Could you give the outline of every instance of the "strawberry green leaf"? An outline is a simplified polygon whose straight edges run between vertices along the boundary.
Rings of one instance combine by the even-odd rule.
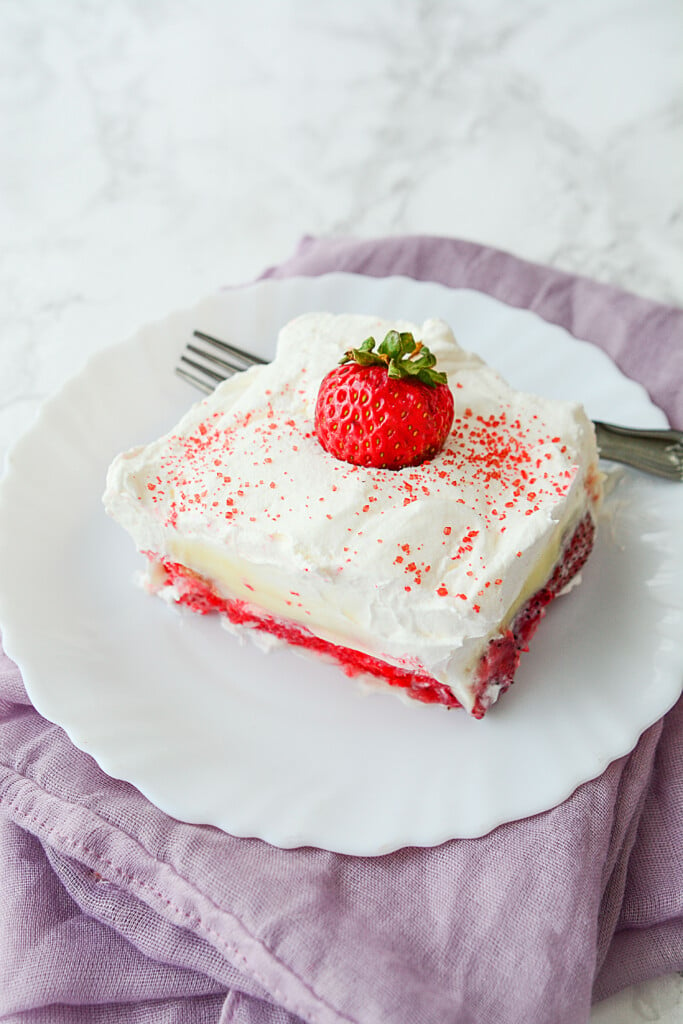
[[[377,354],[362,349],[354,350],[351,358],[360,365],[366,366],[377,365],[383,365],[383,360],[377,358]],[[346,358],[341,361],[344,362],[351,360]]]
[[[430,386],[447,383],[447,374],[433,369],[436,363],[436,356],[421,342],[416,342],[412,333],[390,330],[375,351],[375,337],[366,338],[358,348],[348,350],[339,362],[343,364],[352,360],[362,366],[380,365],[386,367],[388,375],[393,379],[402,379],[409,378],[418,380]]]

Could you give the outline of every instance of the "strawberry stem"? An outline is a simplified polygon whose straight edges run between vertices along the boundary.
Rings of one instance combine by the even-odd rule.
[[[447,383],[447,374],[435,369],[436,358],[422,341],[416,342],[412,333],[390,330],[375,351],[376,342],[373,336],[365,339],[358,348],[348,350],[340,361],[341,364],[352,361],[362,366],[385,366],[390,377],[394,379],[412,378],[430,386]]]

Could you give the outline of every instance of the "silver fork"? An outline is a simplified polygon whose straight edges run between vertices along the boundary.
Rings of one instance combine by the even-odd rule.
[[[601,457],[607,460],[627,464],[646,473],[677,481],[683,482],[683,432],[672,429],[643,429],[626,427],[594,420],[597,441]],[[178,376],[205,393],[210,393],[224,380],[255,365],[263,365],[268,361],[245,350],[216,338],[202,331],[194,330],[193,337],[215,350],[208,350],[190,342],[180,357],[181,365],[176,366],[175,371]]]
[[[205,393],[210,393],[224,380],[252,366],[266,364],[266,360],[238,347],[223,341],[199,330],[194,330],[193,337],[214,347],[220,354],[202,349],[193,343],[188,343],[180,358],[184,366],[179,365],[175,369],[176,374],[186,381]],[[192,370],[186,370],[185,366],[189,366]]]

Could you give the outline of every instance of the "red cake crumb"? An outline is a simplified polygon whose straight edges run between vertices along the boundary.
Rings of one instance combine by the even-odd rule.
[[[462,707],[449,688],[426,674],[394,666],[372,656],[318,638],[303,626],[270,615],[239,599],[227,599],[216,594],[205,579],[182,565],[147,553],[150,560],[162,566],[166,577],[163,585],[173,585],[178,596],[177,602],[200,614],[219,613],[226,615],[233,624],[262,630],[290,644],[334,658],[348,676],[368,674],[381,678],[390,685],[404,689],[411,698],[427,703],[434,703],[449,707]],[[595,529],[591,514],[586,514],[564,549],[563,556],[549,580],[521,609],[506,632],[492,639],[480,662],[476,677],[473,717],[482,718],[491,704],[486,692],[493,683],[504,693],[512,683],[520,660],[521,652],[528,650],[528,645],[551,601],[560,594],[582,568],[593,546]]]
[[[230,621],[237,625],[260,629],[292,645],[306,648],[319,654],[333,657],[348,676],[368,674],[380,677],[390,684],[406,689],[411,697],[426,703],[437,703],[449,707],[462,707],[446,686],[427,675],[396,667],[364,653],[329,642],[315,636],[304,627],[272,616],[239,599],[224,599],[213,591],[207,581],[181,564],[163,560],[156,560],[165,570],[167,579],[164,585],[173,585],[179,595],[177,602],[200,614],[219,612],[226,615]]]

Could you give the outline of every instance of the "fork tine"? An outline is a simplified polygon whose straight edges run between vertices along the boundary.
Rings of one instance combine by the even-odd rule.
[[[212,393],[215,389],[215,385],[211,384],[204,380],[185,370],[178,365],[175,369],[176,375],[200,390],[208,394]]]
[[[256,365],[266,364],[267,360],[238,347],[199,330],[194,330],[192,336],[216,348],[223,354],[220,356],[190,343],[186,345],[184,352],[180,356],[180,362],[198,372],[191,372],[182,365],[176,366],[175,371],[179,377],[208,394],[212,392],[219,384],[236,373],[240,373]],[[188,353],[198,356],[201,361],[190,357]]]
[[[249,365],[260,364],[264,364],[268,361],[236,346],[216,338],[197,329],[193,333],[195,337],[214,345],[223,351],[238,357]]]
[[[183,353],[180,357],[181,361],[192,367],[194,369],[199,371],[204,375],[212,380],[217,384],[226,379],[226,373],[221,373],[204,366],[199,362],[190,358]]]
[[[245,369],[245,365],[241,365],[236,361],[231,361],[205,351],[190,343],[186,344],[186,350],[199,356],[205,361],[228,372],[222,376],[228,376],[235,372],[241,372]]]

